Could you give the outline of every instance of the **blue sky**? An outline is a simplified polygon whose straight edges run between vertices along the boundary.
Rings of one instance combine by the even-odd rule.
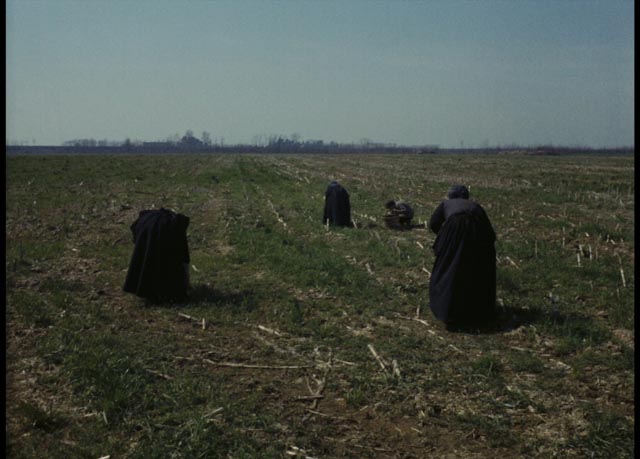
[[[190,129],[199,137],[204,130],[227,144],[252,142],[259,136],[298,134],[302,138],[357,142],[362,139],[407,145],[437,144],[443,147],[548,144],[592,147],[634,145],[634,2],[625,0],[455,1],[381,0],[247,1],[6,0],[7,71],[6,104],[7,140],[52,145],[76,138],[162,140]]]

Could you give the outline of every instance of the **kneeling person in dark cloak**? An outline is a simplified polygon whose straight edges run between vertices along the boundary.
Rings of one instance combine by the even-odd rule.
[[[440,203],[432,215],[428,224],[429,228],[437,234],[433,247],[436,258],[431,275],[429,290],[430,307],[435,317],[452,327],[461,326],[488,325],[496,314],[496,272],[495,233],[483,208],[478,204],[469,200],[469,192],[465,186],[457,185],[450,189],[447,200]]]
[[[407,202],[390,200],[385,205],[387,212],[384,218],[386,226],[393,229],[409,229],[411,226],[411,221],[414,215],[413,209],[411,207]]]
[[[162,208],[158,210],[144,210],[140,212],[138,218],[131,226],[133,236],[134,248],[123,290],[154,302],[169,300],[178,300],[186,298],[189,283],[188,274],[188,265],[190,260],[186,232],[189,222],[189,217]]]
[[[332,181],[327,188],[325,192],[325,201],[323,217],[323,224],[327,224],[338,226],[352,226],[351,217],[351,212],[349,195],[346,189],[336,181]]]

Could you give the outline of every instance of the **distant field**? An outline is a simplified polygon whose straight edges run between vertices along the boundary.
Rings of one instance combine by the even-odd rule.
[[[632,458],[634,447],[634,157],[474,155],[304,155],[118,156],[20,156],[6,158],[7,457],[18,458],[359,458]],[[423,227],[397,233],[382,226],[383,202],[399,197],[414,205],[417,223],[424,223],[452,183],[465,183],[488,214],[497,233],[498,295],[505,321],[498,333],[449,333],[432,316],[428,306],[428,277],[433,265],[433,234]],[[164,206],[190,216],[191,298],[186,304],[151,306],[121,291],[133,246],[129,227],[141,209]],[[335,177],[349,190],[356,229],[327,229],[321,222],[324,188]]]

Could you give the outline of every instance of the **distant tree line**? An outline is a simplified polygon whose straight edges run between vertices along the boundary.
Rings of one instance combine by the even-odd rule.
[[[191,130],[187,130],[182,137],[178,134],[172,135],[161,141],[145,141],[126,139],[122,141],[97,140],[92,138],[75,139],[63,142],[62,146],[38,146],[25,144],[7,145],[6,149],[7,153],[38,153],[45,154],[86,153],[90,154],[109,153],[139,153],[143,154],[166,153],[338,153],[410,153],[425,154],[448,153],[498,153],[543,155],[578,154],[627,154],[635,152],[633,147],[597,148],[582,146],[555,146],[551,144],[524,147],[513,144],[491,147],[485,144],[481,147],[442,148],[437,145],[405,146],[392,143],[381,143],[365,138],[356,143],[339,143],[334,141],[326,142],[322,140],[303,140],[299,134],[286,135],[254,136],[250,144],[226,144],[223,137],[213,139],[208,131],[204,131],[199,139]]]
[[[289,137],[284,135],[254,136],[251,144],[226,144],[223,137],[214,140],[207,131],[203,132],[201,138],[196,137],[191,129],[182,136],[175,134],[162,141],[145,141],[126,139],[120,142],[115,142],[104,140],[97,141],[91,138],[65,141],[62,146],[66,148],[81,149],[88,149],[109,147],[121,151],[146,153],[163,152],[245,152],[268,153],[320,153],[373,152],[391,152],[436,153],[440,148],[436,145],[412,146],[399,146],[394,144],[374,142],[368,139],[363,139],[357,143],[350,143],[326,142],[322,140],[302,140],[299,134],[294,134]]]

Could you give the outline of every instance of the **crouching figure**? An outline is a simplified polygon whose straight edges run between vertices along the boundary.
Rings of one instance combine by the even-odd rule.
[[[325,200],[323,218],[323,224],[348,227],[352,226],[351,217],[351,211],[349,194],[345,188],[336,181],[335,180],[330,183],[325,192]]]
[[[429,286],[430,307],[436,318],[445,322],[449,328],[484,326],[490,325],[496,315],[496,258],[495,245],[496,235],[484,210],[479,204],[469,200],[469,191],[465,186],[456,185],[449,190],[448,199],[439,204],[430,218],[429,227],[437,235],[433,247],[435,259]]]
[[[123,290],[154,302],[186,299],[189,283],[189,252],[186,231],[189,224],[189,218],[166,209],[162,208],[158,210],[144,210],[140,212],[138,218],[131,226],[133,236],[134,248],[126,278]]]
[[[390,200],[385,205],[387,212],[384,217],[384,220],[387,227],[394,229],[409,229],[411,226],[411,221],[414,215],[413,209],[411,207],[407,202]]]

